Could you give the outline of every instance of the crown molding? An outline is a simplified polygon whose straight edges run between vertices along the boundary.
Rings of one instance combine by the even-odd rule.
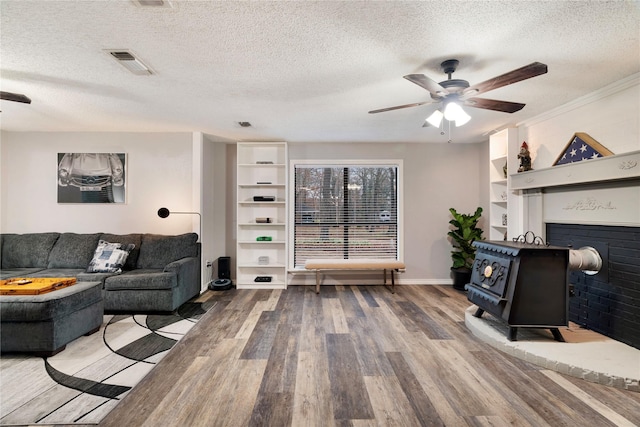
[[[630,88],[634,86],[640,85],[640,73],[636,73],[606,86],[598,90],[578,98],[570,102],[541,114],[528,119],[521,122],[517,123],[517,127],[528,127],[581,107],[600,100],[606,97]]]

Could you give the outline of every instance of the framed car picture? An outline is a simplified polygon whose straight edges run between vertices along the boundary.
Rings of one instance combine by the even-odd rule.
[[[126,203],[126,153],[58,153],[57,164],[57,185],[58,203]]]

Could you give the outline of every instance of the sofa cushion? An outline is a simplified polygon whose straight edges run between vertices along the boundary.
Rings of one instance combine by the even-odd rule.
[[[88,273],[85,271],[80,271],[74,275],[78,282],[82,282],[93,281],[100,282],[104,287],[104,282],[106,278],[119,274],[117,273]]]
[[[94,255],[87,268],[87,273],[121,273],[123,267],[130,252],[133,248],[133,244],[112,243],[104,240],[99,240]]]
[[[80,273],[84,272],[84,269],[62,268],[55,268],[51,269],[42,269],[30,275],[27,277],[43,278],[47,278],[76,277]]]
[[[106,278],[104,287],[105,291],[128,290],[169,290],[177,286],[177,276],[173,273],[169,273],[156,269],[138,269],[122,274]]]
[[[118,243],[129,244],[133,244],[134,248],[130,252],[125,264],[122,269],[124,271],[132,270],[136,268],[138,258],[141,244],[142,240],[142,234],[128,234],[124,235],[112,234],[105,233],[100,236],[100,240],[104,240],[109,242]]]
[[[0,271],[0,280],[4,280],[9,278],[24,277],[33,277],[32,275],[44,269],[40,268],[18,268],[6,269],[2,268]]]
[[[137,264],[137,268],[142,269],[153,269],[162,268],[171,262],[187,257],[198,257],[197,233],[187,233],[181,235],[173,236],[146,234],[142,235],[142,242]]]
[[[48,268],[79,268],[86,269],[89,263],[92,258],[101,233],[91,234],[62,233],[51,250],[49,257]]]
[[[23,268],[46,268],[48,262],[49,254],[56,241],[60,235],[59,233],[31,233],[29,234],[4,234],[2,240],[2,269]]]

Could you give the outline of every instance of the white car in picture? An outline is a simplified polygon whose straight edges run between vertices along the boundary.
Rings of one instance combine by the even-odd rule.
[[[124,182],[124,170],[122,162],[116,153],[65,153],[58,166],[58,182],[61,187],[72,186],[79,188],[82,191],[100,191],[104,188],[111,185],[116,186],[123,186]]]

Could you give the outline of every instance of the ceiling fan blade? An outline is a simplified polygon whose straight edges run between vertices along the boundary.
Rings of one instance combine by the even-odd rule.
[[[381,109],[373,110],[367,113],[372,114],[389,111],[406,108],[418,106],[423,105],[429,103],[427,102],[418,102],[420,103],[415,103],[402,105],[391,107]]]
[[[486,109],[508,113],[513,113],[518,111],[522,109],[526,104],[482,98],[469,98],[463,104],[472,107]]]
[[[476,95],[482,93],[492,90],[514,83],[546,73],[548,70],[547,65],[539,62],[535,62],[528,65],[474,85],[464,90],[464,94]]]
[[[26,96],[22,94],[18,94],[9,92],[6,92],[0,91],[0,99],[5,100],[23,103],[29,104],[31,103],[31,99]]]
[[[421,87],[427,90],[435,96],[439,96],[441,97],[446,96],[449,92],[442,86],[438,83],[423,74],[412,74],[403,76],[404,78]]]

